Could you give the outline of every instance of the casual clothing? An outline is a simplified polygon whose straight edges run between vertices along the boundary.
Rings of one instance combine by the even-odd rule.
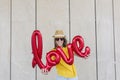
[[[78,79],[73,79],[71,78],[76,78],[77,76],[76,69],[74,64],[71,65],[67,64],[61,57],[61,59],[59,63],[59,64],[56,65],[57,74],[58,74],[57,80],[76,80]],[[64,47],[62,48],[66,56],[69,57],[68,51],[67,47]],[[64,79],[65,77],[67,79]],[[61,79],[62,77],[63,79]],[[55,49],[54,48],[54,50],[55,50]]]

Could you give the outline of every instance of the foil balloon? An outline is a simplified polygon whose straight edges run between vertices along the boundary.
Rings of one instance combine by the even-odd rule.
[[[49,51],[46,56],[46,61],[47,59],[46,66],[43,68],[46,68],[49,72],[51,68],[56,65],[60,62],[60,57],[58,53],[56,52],[58,51]],[[52,57],[55,57],[53,60]]]
[[[49,53],[48,51],[46,58],[49,65],[54,66],[59,63],[60,59],[60,58],[59,54],[55,51],[50,51]],[[54,57],[54,59],[51,58]]]
[[[84,47],[84,41],[82,37],[80,36],[75,36],[72,41],[72,46],[75,53],[81,57],[87,57],[90,53],[90,49],[87,45],[87,47],[85,47],[85,51],[82,51]]]
[[[61,47],[57,47],[57,49],[56,49],[61,57],[66,63],[70,65],[73,64],[74,60],[73,52],[72,47],[72,45],[71,44],[67,44],[68,54],[69,52],[68,56],[69,54],[68,59]]]
[[[41,60],[40,60],[42,57],[42,46],[43,48],[42,41],[42,36],[40,32],[41,31],[35,30],[32,35],[32,40],[31,38],[32,42],[31,40],[32,44],[31,42],[32,46],[32,52],[34,55],[34,57],[32,63],[32,64],[33,69],[37,63],[40,68],[41,68],[45,67],[44,66]],[[39,42],[36,42],[37,41]],[[38,43],[38,44],[37,45],[37,43]]]

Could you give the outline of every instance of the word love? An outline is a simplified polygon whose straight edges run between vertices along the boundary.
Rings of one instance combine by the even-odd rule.
[[[90,53],[90,48],[88,47],[89,46],[85,47],[85,51],[82,51],[84,47],[84,41],[82,37],[80,36],[75,36],[72,41],[72,43],[67,44],[68,54],[69,52],[69,57],[67,57],[61,47],[57,47],[56,50],[49,51],[46,56],[46,65],[44,65],[41,59],[42,59],[42,51],[43,45],[42,40],[42,36],[39,30],[35,30],[32,35],[31,41],[32,47],[32,51],[34,58],[33,56],[32,65],[33,69],[36,65],[36,64],[38,65],[40,69],[45,68],[50,71],[51,68],[59,63],[61,58],[68,64],[70,65],[73,64],[74,60],[74,53],[75,53],[79,56],[85,58],[86,56],[87,58]],[[55,58],[56,59],[52,59],[53,55]]]

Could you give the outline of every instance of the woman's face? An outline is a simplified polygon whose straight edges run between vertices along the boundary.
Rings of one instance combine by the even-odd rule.
[[[64,39],[65,38],[55,38],[56,45],[59,46],[63,47]]]

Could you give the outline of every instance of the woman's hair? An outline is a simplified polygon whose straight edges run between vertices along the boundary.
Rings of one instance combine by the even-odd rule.
[[[65,38],[63,38],[64,43],[63,41],[63,47],[66,47],[67,43],[67,39]],[[58,47],[57,46],[56,42],[56,38],[54,38],[54,48]]]

